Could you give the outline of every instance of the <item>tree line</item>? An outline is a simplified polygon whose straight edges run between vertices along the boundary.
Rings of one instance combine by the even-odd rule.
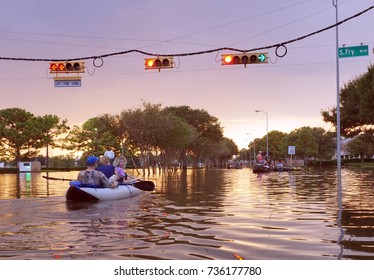
[[[168,107],[162,108],[160,104],[151,104],[145,102],[137,108],[123,110],[118,114],[104,114],[91,118],[80,126],[69,127],[66,120],[61,120],[55,115],[38,116],[19,108],[11,108],[0,111],[1,141],[1,160],[13,160],[17,161],[35,158],[43,148],[62,148],[72,153],[81,152],[83,159],[91,155],[102,155],[109,146],[117,155],[121,154],[126,156],[134,166],[138,166],[149,171],[157,165],[171,170],[177,166],[184,169],[189,165],[197,166],[201,162],[208,166],[223,166],[234,156],[239,154],[237,145],[230,139],[223,136],[223,128],[216,117],[210,115],[207,111],[200,109],[192,109],[188,106]],[[287,157],[287,146],[296,146],[298,156],[305,158],[331,159],[335,150],[334,133],[328,132],[321,128],[302,127],[289,133],[274,131],[268,132],[269,144],[269,154],[272,159],[279,159]],[[266,136],[255,139],[248,144],[249,148],[265,151],[266,147]]]
[[[217,166],[239,152],[238,148],[232,140],[223,136],[223,129],[218,119],[202,109],[193,109],[188,106],[167,107],[162,108],[160,104],[152,104],[144,102],[141,106],[137,108],[123,110],[118,114],[105,114],[90,119],[81,126],[76,126],[71,129],[65,146],[69,149],[83,152],[84,156],[91,154],[103,154],[108,146],[113,149],[116,154],[123,154],[132,160],[132,164],[136,165],[135,157],[143,169],[149,169],[158,165],[168,168],[174,168],[177,163],[182,168],[186,168],[188,163],[196,165],[200,161],[204,160],[206,164]]]
[[[223,128],[218,119],[202,109],[193,109],[188,106],[168,107],[162,108],[160,104],[152,104],[144,102],[140,107],[136,108],[123,110],[118,114],[104,114],[90,119],[80,126],[69,127],[66,120],[60,120],[58,116],[50,115],[38,117],[20,108],[12,108],[0,110],[1,160],[16,161],[35,158],[42,148],[60,148],[73,152],[83,152],[82,158],[92,155],[102,155],[105,151],[106,147],[110,147],[117,154],[123,154],[132,159],[134,164],[138,163],[144,168],[148,169],[158,165],[168,168],[174,168],[176,164],[185,169],[188,163],[196,164],[203,161],[207,165],[217,166],[228,160],[238,153],[238,148],[232,140],[223,136]]]
[[[288,158],[288,146],[295,146],[296,150],[296,157],[306,161],[311,160],[331,160],[335,153],[336,146],[335,133],[327,131],[322,128],[305,126],[294,130],[289,133],[273,130],[268,133],[268,150],[270,158],[276,160]],[[267,147],[266,142],[266,136],[255,139],[249,143],[249,146],[252,151],[260,151],[265,152]]]

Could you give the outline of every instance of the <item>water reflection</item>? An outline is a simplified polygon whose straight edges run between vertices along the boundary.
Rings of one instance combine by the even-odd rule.
[[[69,183],[65,181],[46,181],[39,173],[23,174],[1,174],[0,203],[0,259],[9,259],[192,259],[374,259],[374,241],[373,170],[343,170],[342,189],[341,220],[339,225],[339,205],[336,174],[335,170],[312,169],[297,173],[275,173],[255,175],[248,169],[216,170],[202,169],[175,173],[148,179],[154,180],[157,186],[156,192],[144,192],[141,196],[117,201],[91,202],[70,202],[65,200],[64,195]],[[76,173],[48,174],[53,177],[76,178]]]
[[[43,176],[58,176],[66,176],[73,179],[77,177],[77,172],[22,172],[14,174],[0,174],[0,180],[1,184],[0,191],[0,199],[17,199],[38,198],[42,198],[58,196],[64,195],[67,189],[68,185],[67,181],[54,181],[43,178]]]

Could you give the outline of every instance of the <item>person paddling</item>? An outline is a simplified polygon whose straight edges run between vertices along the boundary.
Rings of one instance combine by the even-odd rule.
[[[98,165],[99,158],[98,158],[94,156],[89,156],[86,161],[86,166],[87,166],[86,170],[83,170],[78,173],[77,180],[84,184],[96,185],[100,185],[109,188],[116,188],[118,185],[118,176],[115,174],[108,179],[103,172],[96,170],[96,169]]]

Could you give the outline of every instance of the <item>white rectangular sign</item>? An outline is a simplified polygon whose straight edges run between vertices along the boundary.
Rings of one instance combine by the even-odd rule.
[[[54,80],[54,87],[81,87],[81,80]]]
[[[290,155],[294,155],[296,150],[295,147],[296,146],[288,146],[288,154]]]

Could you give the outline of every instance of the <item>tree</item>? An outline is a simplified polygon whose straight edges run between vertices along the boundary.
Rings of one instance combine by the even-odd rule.
[[[295,146],[297,153],[297,155],[305,159],[309,158],[310,157],[316,157],[318,154],[318,143],[316,137],[312,128],[310,127],[304,127],[293,130],[285,139],[285,144],[288,146]]]
[[[3,158],[7,160],[14,160],[18,161],[24,158],[29,159],[36,156],[41,148],[49,145],[56,146],[56,137],[68,129],[66,125],[67,120],[63,120],[60,124],[60,119],[54,115],[46,115],[41,117],[37,117],[23,109],[19,108],[10,108],[8,109],[0,110],[0,136],[1,142],[0,144]]]
[[[318,127],[314,127],[313,130],[315,136],[318,144],[318,149],[317,158],[320,159],[329,160],[333,157],[335,153],[336,145],[334,138],[335,137],[336,137],[335,133],[326,131],[322,128]]]
[[[369,65],[367,73],[366,73],[349,82],[340,90],[341,110],[340,108],[341,116],[341,131],[342,135],[351,137],[359,134],[363,132],[373,134],[374,132],[374,65]],[[336,128],[336,107],[333,108],[326,111],[322,111],[321,113],[325,122],[331,122]]]
[[[98,155],[102,153],[104,149],[99,148],[101,147],[99,140],[99,130],[98,128],[99,124],[99,120],[96,116],[95,118],[91,118],[85,122],[82,126],[74,126],[70,131],[67,137],[67,142],[65,146],[67,148],[78,152],[82,152],[82,157],[86,157],[90,155]]]
[[[0,111],[0,133],[1,145],[3,154],[3,158],[10,160],[14,160],[19,161],[21,158],[21,153],[22,149],[26,149],[29,147],[30,143],[37,135],[37,131],[35,130],[34,115],[20,108],[8,108]]]
[[[122,145],[123,139],[123,132],[120,127],[118,116],[107,114],[103,114],[105,115],[100,115],[92,119],[91,127],[94,131],[97,138],[97,146],[98,154],[103,154],[108,146],[112,148],[115,154],[121,154]]]
[[[170,166],[173,166],[173,163],[178,162],[181,166],[181,168],[187,168],[186,157],[186,148],[190,146],[193,141],[197,138],[197,135],[194,127],[193,127],[178,117],[171,114],[166,113],[164,121],[166,125],[164,130],[160,132],[156,138],[157,146],[160,151],[160,155],[163,163]]]
[[[58,147],[63,148],[62,140],[61,136],[67,132],[69,128],[67,125],[67,119],[60,121],[59,117],[52,115],[46,115],[42,117],[36,117],[36,121],[40,127],[41,132],[39,136],[40,138],[40,147],[46,147],[46,162],[47,168],[49,165],[49,147],[57,148]]]
[[[156,157],[159,155],[165,167],[170,166],[176,161],[184,161],[184,156],[183,151],[190,145],[196,134],[194,128],[182,119],[170,112],[162,109],[160,104],[152,104],[144,102],[142,107],[122,111],[119,117],[119,122],[125,135],[127,145],[138,150],[142,162],[143,168],[148,168],[156,165]]]
[[[334,155],[335,149],[334,134],[327,132],[322,128],[301,127],[292,131],[284,137],[283,146],[283,150],[287,151],[287,146],[295,146],[297,156],[301,157],[308,161],[309,158],[322,159],[330,159]]]
[[[350,141],[347,145],[348,151],[351,154],[356,156],[360,156],[362,158],[369,157],[373,155],[374,155],[374,136],[369,134],[364,134],[357,136]]]
[[[144,102],[141,107],[125,110],[124,109],[118,117],[119,128],[123,134],[124,143],[134,152],[139,152],[143,168],[150,167],[151,152],[157,149],[156,142],[156,137],[165,127],[164,121],[161,112],[161,104],[152,104]]]
[[[195,157],[195,164],[197,164],[197,160],[202,154],[206,150],[207,146],[213,143],[218,143],[223,140],[223,129],[220,124],[218,118],[210,115],[206,110],[200,109],[192,109],[188,106],[178,106],[174,107],[166,107],[164,110],[178,117],[190,125],[194,128],[196,132],[196,136],[187,148],[185,153]]]
[[[239,152],[237,145],[233,142],[233,140],[225,137],[224,136],[220,142],[212,142],[206,145],[204,150],[201,155],[204,159],[206,166],[224,166],[227,161],[232,159],[232,155],[237,155]]]
[[[286,134],[282,132],[274,130],[275,131],[271,131],[268,133],[269,145],[269,154],[270,158],[275,159],[279,159],[283,157],[287,154],[287,148],[286,150],[283,144],[283,141]],[[266,143],[266,139],[264,139],[264,143]]]
[[[168,111],[181,118],[194,127],[201,138],[209,139],[209,141],[214,142],[218,142],[222,140],[223,134],[223,129],[219,123],[219,119],[215,117],[210,115],[206,110],[202,109],[193,109],[188,106],[184,105],[185,106],[166,107],[164,111]]]

